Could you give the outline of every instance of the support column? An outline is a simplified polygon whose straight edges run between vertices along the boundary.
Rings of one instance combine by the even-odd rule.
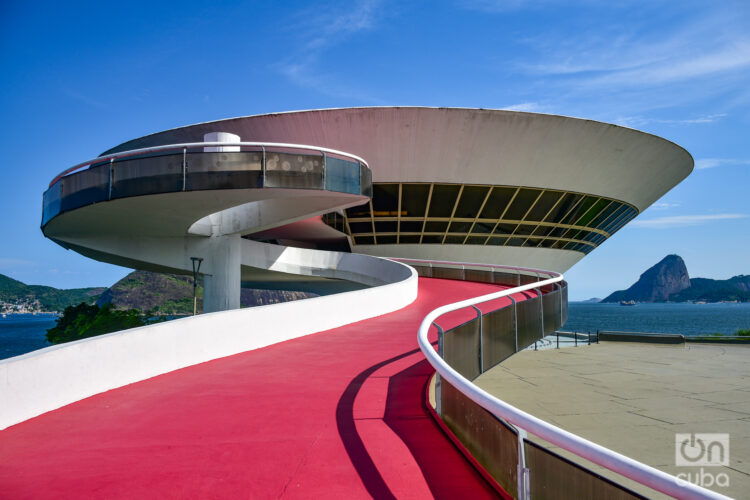
[[[239,235],[212,237],[211,253],[204,262],[208,274],[204,275],[204,312],[213,312],[240,308],[241,274],[241,241]]]

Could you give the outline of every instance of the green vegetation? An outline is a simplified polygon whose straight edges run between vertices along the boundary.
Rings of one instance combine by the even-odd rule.
[[[46,336],[48,341],[53,344],[63,343],[122,330],[142,326],[165,320],[163,319],[150,319],[150,314],[143,314],[135,309],[123,310],[115,310],[110,303],[101,307],[84,303],[78,305],[66,307],[62,316],[58,318],[56,326],[48,330]]]
[[[750,329],[741,330],[743,329],[739,330],[738,330],[735,335],[738,336],[746,337],[750,337]]]
[[[40,311],[59,311],[68,306],[83,302],[88,303],[94,303],[105,288],[87,288],[63,290],[47,286],[35,285],[27,285],[21,282],[0,274],[0,302],[15,303],[20,301],[29,302],[38,301]]]

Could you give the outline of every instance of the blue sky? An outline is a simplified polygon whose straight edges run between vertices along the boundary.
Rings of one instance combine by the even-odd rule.
[[[685,257],[691,276],[725,278],[750,271],[750,3],[746,1],[506,1],[476,0],[424,2],[366,1],[318,2],[95,2],[25,2],[6,0],[0,4],[0,142],[5,159],[0,166],[0,212],[3,224],[0,248],[0,272],[25,282],[63,287],[110,285],[129,270],[89,260],[44,239],[39,229],[42,192],[56,173],[126,140],[163,129],[227,117],[288,110],[371,105],[412,105],[499,108],[576,116],[620,124],[660,135],[685,147],[697,159],[694,174],[568,272],[573,300],[603,295],[632,283],[642,271],[670,252]]]

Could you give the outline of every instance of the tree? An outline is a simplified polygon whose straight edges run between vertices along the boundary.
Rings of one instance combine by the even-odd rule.
[[[148,314],[142,314],[135,309],[123,310],[115,310],[111,304],[107,304],[101,307],[84,303],[74,306],[70,306],[66,308],[54,327],[48,330],[46,336],[48,341],[53,344],[63,343],[131,328],[148,325],[156,321],[150,320]]]

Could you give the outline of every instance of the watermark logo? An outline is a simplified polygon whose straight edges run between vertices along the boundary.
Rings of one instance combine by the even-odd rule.
[[[687,434],[679,433],[675,435],[675,462],[677,466],[729,466],[729,434],[720,434],[698,433]]]
[[[729,476],[724,472],[710,473],[704,467],[729,466],[729,434],[699,433],[677,433],[675,437],[675,462],[677,466],[688,467],[701,467],[698,471],[680,473],[676,475],[678,484],[683,485],[689,483],[708,488],[729,486]]]

